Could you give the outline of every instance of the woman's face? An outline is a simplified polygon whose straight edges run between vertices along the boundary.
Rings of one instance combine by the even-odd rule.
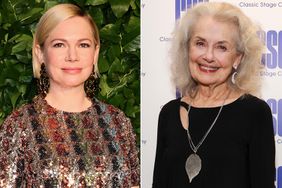
[[[194,27],[189,44],[189,66],[193,79],[199,84],[205,86],[215,86],[226,83],[229,76],[232,70],[232,66],[237,67],[239,64],[242,56],[237,53],[236,48],[235,40],[237,36],[237,29],[235,25],[224,22],[219,22],[210,17],[203,17],[198,20]]]
[[[41,58],[46,65],[48,74],[50,79],[50,90],[52,86],[53,87],[69,88],[76,87],[82,87],[84,83],[90,75],[92,71],[94,63],[97,63],[99,48],[96,48],[96,44],[95,44],[91,26],[85,18],[81,17],[72,17],[58,24],[50,33],[44,44],[44,47],[42,51],[40,49]]]

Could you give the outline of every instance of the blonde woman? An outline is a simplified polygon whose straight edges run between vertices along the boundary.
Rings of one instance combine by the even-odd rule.
[[[255,96],[259,93],[260,80],[258,74],[261,67],[261,61],[263,46],[257,35],[258,29],[252,22],[238,7],[225,3],[202,3],[189,10],[179,22],[175,30],[172,46],[172,67],[173,81],[183,96],[166,104],[162,109],[159,116],[157,146],[153,182],[153,188],[259,188],[273,188],[275,176],[275,152],[274,137],[271,111],[266,102]]]
[[[71,4],[60,4],[51,8],[40,18],[34,38],[33,49],[33,60],[34,76],[39,79],[39,94],[31,104],[24,105],[9,116],[1,127],[0,136],[0,187],[80,187],[121,187],[128,188],[140,185],[138,155],[131,123],[121,110],[97,100],[94,96],[95,79],[98,75],[97,63],[100,46],[98,30],[92,18],[78,7]]]

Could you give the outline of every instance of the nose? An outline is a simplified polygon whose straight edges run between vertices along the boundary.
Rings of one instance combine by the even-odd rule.
[[[76,47],[70,47],[72,46],[68,47],[67,53],[65,59],[65,61],[72,62],[78,61],[79,59],[79,57]]]
[[[214,60],[214,49],[212,47],[208,47],[205,52],[204,57],[205,60],[209,63],[213,62]]]

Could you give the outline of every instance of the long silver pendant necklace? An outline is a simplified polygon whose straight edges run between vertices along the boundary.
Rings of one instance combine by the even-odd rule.
[[[199,173],[201,169],[202,165],[201,159],[199,155],[197,153],[198,150],[203,143],[210,132],[214,126],[222,110],[225,103],[225,101],[228,97],[230,93],[230,91],[224,100],[215,118],[210,127],[197,145],[196,145],[193,143],[189,129],[189,114],[191,107],[191,105],[188,106],[187,114],[188,118],[188,122],[187,133],[189,144],[193,152],[187,159],[185,165],[186,172],[188,176],[189,180],[189,182],[192,182],[193,178],[195,178]]]

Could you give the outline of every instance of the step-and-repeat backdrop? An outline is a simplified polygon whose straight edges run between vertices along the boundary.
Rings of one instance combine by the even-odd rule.
[[[169,69],[170,59],[168,51],[170,46],[171,36],[176,19],[180,18],[187,9],[197,4],[208,0],[142,0],[141,4],[142,8],[142,23],[142,64],[141,68],[142,86],[142,118],[141,157],[142,167],[141,171],[142,175],[142,188],[151,188],[155,154],[158,116],[162,106],[170,100],[176,98],[175,89],[172,85],[170,79],[170,71]],[[272,110],[274,125],[276,148],[276,175],[276,188],[282,188],[282,86],[282,15],[282,0],[224,0],[239,7],[256,22],[261,25],[264,30],[264,35],[266,47],[265,58],[265,62],[267,69],[259,74],[264,78],[263,92],[263,99],[268,103]],[[209,0],[211,2],[217,1],[215,0]]]

